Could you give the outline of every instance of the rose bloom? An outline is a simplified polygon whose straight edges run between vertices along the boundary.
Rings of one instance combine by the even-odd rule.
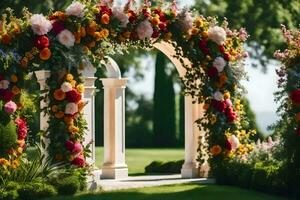
[[[83,151],[83,149],[82,145],[78,142],[76,142],[75,144],[74,142],[74,146],[72,152],[72,153],[77,154]]]
[[[219,73],[223,71],[226,65],[226,61],[221,57],[218,57],[214,60],[213,65],[216,69],[217,67],[217,69]]]
[[[15,95],[11,91],[6,89],[7,90],[3,89],[0,89],[0,99],[5,101],[7,102],[12,100]]]
[[[210,148],[210,153],[214,156],[218,155],[222,152],[222,148],[218,145],[216,145]]]
[[[64,24],[62,21],[54,21],[52,24],[53,27],[52,30],[56,35],[63,31],[65,29]]]
[[[75,42],[75,38],[73,34],[73,33],[66,29],[62,31],[57,35],[57,37],[58,41],[62,44],[68,48],[72,47],[72,45],[73,47]]]
[[[103,14],[101,18],[101,23],[107,25],[110,23],[110,16],[107,14]]]
[[[231,135],[229,139],[228,140],[230,143],[232,147],[232,150],[236,150],[239,146],[240,144],[239,140],[235,135]]]
[[[78,92],[76,92],[78,91],[74,89],[66,93],[66,99],[70,102],[78,103],[81,99],[82,97],[80,93]]]
[[[211,26],[208,30],[208,38],[213,41],[219,45],[222,45],[226,40],[226,33],[225,31],[222,27],[216,26],[212,27]]]
[[[22,140],[26,139],[28,131],[27,125],[26,121],[20,118],[19,118],[15,120],[15,123],[17,126],[18,140]]]
[[[38,35],[45,35],[52,29],[52,25],[50,21],[45,18],[42,14],[34,14],[30,19],[31,27],[34,33]]]
[[[82,3],[75,1],[77,2],[74,2],[67,7],[65,11],[66,11],[66,15],[80,17],[81,19],[84,15],[84,11],[85,5],[81,4]]]
[[[153,29],[151,23],[147,20],[145,20],[139,24],[136,30],[139,38],[141,40],[143,40],[147,38],[150,39],[153,33]]]
[[[55,90],[53,95],[56,100],[61,101],[65,99],[66,95],[61,89],[56,89],[58,90]]]
[[[74,142],[73,142],[69,140],[68,139],[65,143],[65,147],[68,151],[72,152],[74,148]]]
[[[0,83],[0,89],[8,89],[10,82],[7,80],[1,80]]]
[[[52,54],[50,49],[48,48],[43,48],[45,49],[41,50],[39,56],[41,60],[48,60],[51,56]]]
[[[68,103],[65,108],[65,114],[73,115],[77,113],[78,111],[78,107],[76,103]]]
[[[122,8],[118,7],[114,7],[112,11],[113,12],[113,16],[119,20],[121,24],[121,27],[124,27],[122,28],[126,27],[129,22],[129,18],[127,14],[125,14]]]
[[[183,10],[181,14],[178,16],[181,18],[180,21],[180,25],[183,32],[187,32],[189,30],[193,27],[193,18],[191,14],[191,13],[186,10]]]
[[[80,167],[84,167],[86,162],[85,163],[85,159],[84,156],[80,155],[76,157],[75,157],[73,161],[72,162],[73,165]]]
[[[14,114],[12,113],[16,112],[17,108],[17,105],[12,101],[7,102],[4,106],[4,109],[7,114]]]
[[[217,91],[213,94],[213,98],[218,101],[223,101],[224,99],[223,98],[224,96],[221,92]]]
[[[66,93],[67,92],[71,91],[72,89],[72,85],[68,82],[64,82],[61,86],[61,90]]]
[[[36,47],[41,50],[45,48],[49,47],[50,43],[48,37],[44,35],[40,36],[39,36],[35,38],[34,43],[35,47]]]

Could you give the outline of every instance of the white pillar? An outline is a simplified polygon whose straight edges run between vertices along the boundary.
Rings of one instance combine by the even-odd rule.
[[[43,91],[47,89],[47,86],[46,81],[50,76],[51,72],[47,70],[41,70],[35,72],[37,79],[38,82],[40,86],[40,91]],[[48,127],[48,123],[49,117],[46,113],[42,112],[40,112],[40,129],[43,133],[43,135],[46,134],[46,131]],[[47,157],[48,154],[46,150],[50,142],[50,139],[47,138],[42,136],[41,139],[42,144],[43,142],[44,152]],[[48,99],[43,99],[45,100],[40,101],[40,109],[48,108]],[[40,93],[41,98],[46,96],[46,93]]]
[[[107,78],[102,80],[104,91],[104,160],[102,168],[102,173],[101,178],[106,179],[120,179],[128,177],[128,168],[125,162],[125,92],[126,84],[128,79],[118,78]]]
[[[95,151],[96,153],[95,146],[95,89],[96,91],[95,83],[96,77],[94,76],[96,72],[96,69],[92,67],[86,67],[82,72],[82,74],[84,78],[84,88],[85,88],[83,96],[84,101],[86,104],[84,108],[84,117],[87,123],[88,130],[86,132],[84,141],[84,145],[90,144],[91,158],[90,156],[87,160],[88,164],[93,165],[95,164]]]
[[[198,144],[199,140],[200,131],[195,122],[199,117],[201,113],[200,114],[199,104],[193,104],[192,101],[193,101],[191,96],[186,96],[185,99],[185,161],[182,167],[181,172],[182,178],[194,178],[199,176],[199,172],[198,171],[199,165],[196,159],[197,159],[197,150],[199,143]]]

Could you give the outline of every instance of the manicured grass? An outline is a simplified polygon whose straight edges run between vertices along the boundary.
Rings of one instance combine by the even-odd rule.
[[[286,200],[285,198],[273,196],[252,191],[226,186],[209,185],[189,184],[181,185],[163,186],[157,187],[136,189],[117,191],[113,192],[109,192],[89,194],[84,194],[73,197],[67,197],[53,198],[47,199],[50,200],[109,200]]]
[[[160,161],[172,161],[183,160],[184,158],[184,149],[152,149],[154,148],[148,149],[131,149],[127,148],[126,151],[126,162],[129,168],[129,174],[140,174],[144,173],[144,168],[153,161],[155,160]],[[98,167],[102,165],[103,159],[103,147],[97,147],[96,150],[96,164]]]

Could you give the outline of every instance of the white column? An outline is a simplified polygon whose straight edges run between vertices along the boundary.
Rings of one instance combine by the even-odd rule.
[[[120,179],[128,177],[128,168],[125,162],[125,92],[126,84],[128,79],[118,78],[120,79],[112,78],[108,78],[104,79],[101,79],[104,87],[104,151],[104,160],[102,168],[102,173],[101,178],[106,179]]]
[[[84,145],[90,144],[91,157],[88,158],[87,161],[90,165],[94,165],[95,163],[95,151],[96,153],[95,146],[95,89],[96,91],[95,83],[96,77],[94,76],[96,72],[95,68],[87,68],[81,72],[84,78],[84,88],[85,88],[83,96],[84,101],[86,104],[84,108],[84,117],[87,123],[88,130],[86,132],[84,141]]]
[[[195,122],[199,117],[200,113],[199,104],[193,104],[192,101],[192,97],[190,96],[186,96],[185,99],[185,162],[182,167],[181,172],[182,178],[192,178],[200,176],[198,171],[199,165],[197,161],[196,162],[197,156],[197,151],[199,139],[200,131]]]
[[[47,89],[47,86],[46,81],[50,76],[51,72],[46,70],[41,70],[35,72],[37,79],[38,82],[40,86],[40,91],[43,91]],[[48,121],[49,117],[46,113],[42,112],[40,112],[40,129],[43,133],[43,136],[48,127]],[[46,150],[50,142],[50,139],[47,138],[42,136],[41,138],[41,142],[43,143],[44,150]],[[48,99],[43,99],[45,100],[40,101],[40,108],[41,110],[48,107]],[[41,98],[46,96],[46,93],[42,92],[44,93],[40,93]],[[48,155],[46,151],[44,152],[47,156]]]

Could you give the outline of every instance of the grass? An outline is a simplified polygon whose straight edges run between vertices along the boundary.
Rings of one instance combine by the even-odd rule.
[[[126,151],[126,162],[128,166],[129,170],[129,174],[132,175],[143,174],[144,172],[144,168],[154,160],[167,162],[165,161],[172,161],[183,160],[184,158],[184,150],[182,149],[152,149],[154,148],[148,149],[131,149],[127,148]],[[96,150],[96,164],[97,166],[101,166],[103,161],[103,147],[97,147]]]
[[[125,190],[110,192],[97,193],[83,194],[73,197],[60,197],[46,199],[49,200],[110,200],[287,200],[286,198],[278,197],[265,194],[253,191],[241,189],[233,187],[227,186],[208,185],[190,184],[185,184],[181,185],[161,186],[157,187],[145,188]]]

